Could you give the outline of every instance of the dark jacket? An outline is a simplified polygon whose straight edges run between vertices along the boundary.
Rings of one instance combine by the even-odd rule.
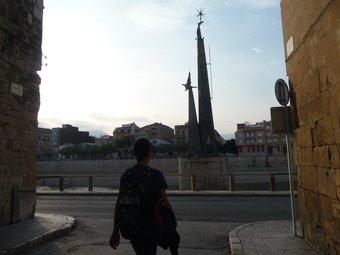
[[[180,236],[176,230],[177,226],[177,222],[174,214],[171,208],[166,205],[163,200],[160,200],[156,206],[155,219],[162,227],[161,228],[161,233],[157,241],[159,246],[166,250],[166,249],[170,249],[172,255],[177,255],[178,253],[178,249],[180,240]]]

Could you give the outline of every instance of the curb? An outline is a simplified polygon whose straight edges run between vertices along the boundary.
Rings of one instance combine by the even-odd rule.
[[[240,231],[245,228],[252,225],[257,224],[259,223],[257,222],[253,222],[255,223],[250,223],[242,225],[233,229],[229,234],[229,241],[232,255],[244,255],[244,252],[242,243],[239,237],[238,236]]]
[[[14,255],[19,254],[26,250],[26,249],[35,247],[49,240],[67,233],[74,227],[76,221],[75,220],[72,216],[64,216],[66,217],[66,221],[62,227],[55,229],[50,230],[37,236],[18,244],[13,247],[6,250],[2,250],[0,254],[3,255]],[[35,216],[39,216],[38,212]]]

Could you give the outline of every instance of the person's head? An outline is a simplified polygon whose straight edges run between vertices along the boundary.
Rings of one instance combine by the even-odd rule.
[[[134,151],[137,161],[142,161],[150,157],[151,153],[151,144],[149,140],[144,138],[141,138],[137,140],[134,145]]]

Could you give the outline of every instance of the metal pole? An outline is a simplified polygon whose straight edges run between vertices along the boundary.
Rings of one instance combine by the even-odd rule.
[[[296,222],[295,215],[294,194],[294,190],[292,174],[291,167],[290,141],[289,130],[289,120],[288,107],[286,106],[284,106],[285,116],[285,120],[286,138],[287,152],[288,170],[289,178],[290,194],[291,212],[292,216],[293,230],[294,236],[297,236]]]

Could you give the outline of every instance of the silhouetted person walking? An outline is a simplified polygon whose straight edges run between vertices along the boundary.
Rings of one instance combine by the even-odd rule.
[[[120,180],[120,188],[115,209],[113,230],[110,240],[110,245],[113,249],[117,248],[120,242],[120,233],[125,239],[129,239],[137,255],[156,255],[158,243],[164,249],[170,248],[172,254],[176,255],[180,238],[176,230],[177,223],[166,194],[167,184],[163,175],[159,170],[149,167],[152,146],[148,139],[140,138],[134,143],[134,151],[137,161],[135,165],[125,171]]]

